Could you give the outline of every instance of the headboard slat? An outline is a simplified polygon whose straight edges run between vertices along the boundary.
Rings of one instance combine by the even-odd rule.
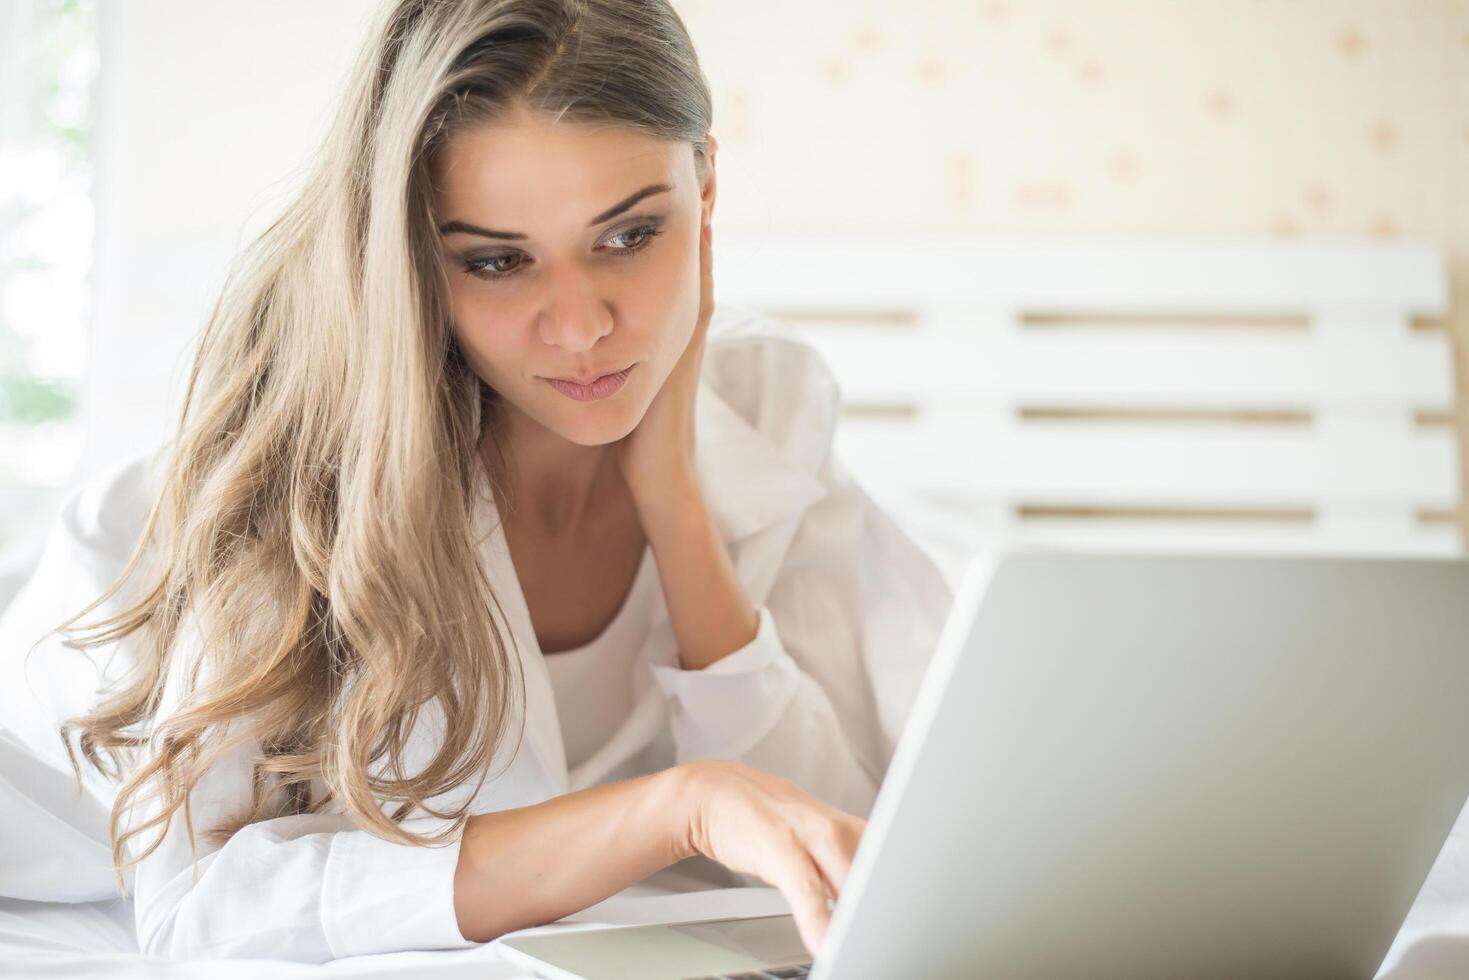
[[[1427,242],[980,239],[950,236],[885,236],[877,249],[866,236],[746,237],[725,233],[716,244],[718,297],[771,312],[822,353],[837,377],[845,408],[836,450],[858,476],[937,548],[956,535],[976,547],[1004,547],[1007,543],[1437,553],[1457,551],[1458,528],[1450,521],[1423,522],[1420,512],[1456,513],[1462,498],[1456,432],[1422,420],[1450,418],[1456,403],[1452,338],[1446,331],[1415,328],[1446,314],[1449,288],[1442,249]],[[1139,517],[1150,509],[1175,515]]]

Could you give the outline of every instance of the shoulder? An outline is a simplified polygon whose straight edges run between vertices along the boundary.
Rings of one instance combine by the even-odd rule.
[[[830,444],[841,412],[842,390],[825,358],[816,347],[799,337],[791,326],[767,313],[742,305],[718,304],[710,319],[701,378],[752,427],[783,449],[791,458],[812,460],[817,466]]]

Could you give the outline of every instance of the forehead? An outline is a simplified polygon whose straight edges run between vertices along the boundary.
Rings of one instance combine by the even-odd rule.
[[[549,121],[522,111],[507,118],[469,128],[452,136],[436,156],[434,170],[436,208],[443,219],[494,221],[497,227],[519,227],[558,221],[580,230],[591,217],[638,188],[661,181],[678,186],[684,156],[692,161],[691,147],[680,141],[660,139],[624,126]]]

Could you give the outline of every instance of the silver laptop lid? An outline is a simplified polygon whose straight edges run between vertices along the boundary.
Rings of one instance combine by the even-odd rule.
[[[978,562],[970,568],[883,787],[813,976],[817,980],[910,977],[1104,978],[1373,977],[1469,793],[1469,561],[1438,559],[1012,554],[991,577]]]

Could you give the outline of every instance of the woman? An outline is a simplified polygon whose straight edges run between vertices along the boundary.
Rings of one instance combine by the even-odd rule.
[[[111,548],[124,527],[126,560],[111,587],[59,631],[89,655],[126,640],[125,666],[97,657],[109,686],[64,728],[65,745],[110,781],[110,860],[132,878],[140,947],[173,956],[268,956],[306,960],[477,943],[587,907],[675,861],[699,854],[780,888],[810,949],[817,948],[950,594],[936,568],[878,511],[830,453],[839,393],[819,358],[748,313],[713,310],[711,221],[716,183],[709,93],[683,25],[663,0],[399,0],[386,10],[351,77],[345,101],[305,190],[247,251],[203,332],[176,437],[68,505],[52,547]],[[82,631],[78,619],[112,605],[121,610]],[[42,601],[33,579],[15,606]]]

